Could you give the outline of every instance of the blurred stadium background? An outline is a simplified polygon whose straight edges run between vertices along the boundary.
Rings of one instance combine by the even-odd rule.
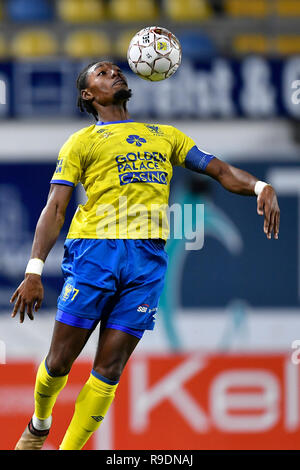
[[[36,222],[45,203],[59,148],[72,132],[92,123],[88,116],[81,116],[76,107],[75,81],[78,71],[92,59],[105,57],[113,59],[125,69],[134,94],[129,107],[133,119],[173,124],[193,137],[199,146],[275,185],[278,193],[282,216],[279,241],[267,240],[262,231],[262,220],[256,213],[256,200],[227,193],[212,180],[177,168],[173,177],[171,203],[205,203],[205,240],[203,250],[186,252],[184,241],[169,239],[167,246],[170,264],[155,331],[146,333],[129,363],[121,380],[117,397],[103,424],[85,448],[98,449],[300,449],[299,369],[296,350],[292,348],[292,342],[300,338],[300,224],[300,126],[300,0],[2,0],[0,6],[0,330],[0,449],[12,449],[33,411],[33,385],[37,366],[48,350],[54,320],[56,300],[62,284],[60,269],[64,237],[75,208],[84,196],[78,187],[71,202],[62,235],[48,258],[44,273],[45,301],[34,322],[27,321],[22,325],[10,318],[9,298],[21,280],[29,256]],[[133,76],[126,63],[126,53],[130,38],[141,28],[154,24],[166,27],[176,34],[183,45],[183,63],[172,79],[159,83],[150,83]],[[71,417],[76,396],[88,376],[97,340],[95,332],[71,373],[68,385],[60,395],[54,413],[54,425],[45,448],[56,449]]]

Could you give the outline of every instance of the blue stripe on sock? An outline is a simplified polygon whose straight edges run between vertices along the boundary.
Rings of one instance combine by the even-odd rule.
[[[47,363],[45,358],[44,363],[45,367],[48,374],[49,375],[52,377],[53,377],[53,374],[51,374],[48,368]]]
[[[110,385],[114,385],[118,384],[119,381],[113,381],[103,376],[98,373],[93,369],[92,368],[91,374],[98,379]]]

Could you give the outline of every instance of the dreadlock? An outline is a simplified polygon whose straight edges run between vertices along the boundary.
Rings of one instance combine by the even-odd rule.
[[[77,105],[82,113],[83,112],[87,111],[86,112],[93,115],[96,121],[98,121],[98,116],[96,111],[92,104],[93,100],[87,100],[83,99],[81,95],[81,91],[86,88],[87,88],[87,80],[88,72],[90,68],[98,63],[99,62],[93,62],[86,66],[80,73],[77,79],[76,85],[77,85],[78,92]]]
[[[83,99],[81,95],[81,91],[87,87],[87,79],[90,68],[97,64],[101,62],[98,61],[91,63],[84,68],[80,73],[77,79],[76,85],[77,85],[78,92],[77,105],[81,112],[86,112],[93,115],[96,121],[98,121],[98,115],[92,103],[94,99],[88,100]],[[132,95],[131,90],[118,90],[115,94],[115,100],[124,99],[124,110],[126,110],[126,101],[129,100]]]

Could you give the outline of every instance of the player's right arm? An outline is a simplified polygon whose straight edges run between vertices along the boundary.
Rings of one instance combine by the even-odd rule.
[[[32,247],[31,258],[36,258],[45,261],[50,251],[54,245],[59,235],[64,223],[66,210],[68,205],[73,191],[73,187],[61,184],[51,184],[47,202],[40,216],[36,227],[34,239]],[[19,311],[20,315],[20,322],[23,323],[26,312],[31,321],[34,319],[33,311],[37,312],[41,305],[44,291],[40,275],[36,274],[26,273],[24,279],[12,296],[10,302],[15,302],[14,308],[11,316],[15,317]]]
[[[67,140],[60,150],[55,171],[50,182],[51,186],[46,205],[41,214],[37,224],[31,254],[31,259],[35,258],[45,261],[50,251],[56,242],[65,220],[65,213],[71,197],[74,188],[80,180],[82,172],[83,152],[83,146],[81,141],[78,137],[78,133],[75,133]],[[20,311],[20,323],[24,322],[25,312],[32,321],[34,317],[33,311],[37,312],[41,305],[43,298],[43,287],[40,274],[36,274],[26,273],[24,279],[11,298],[11,303],[15,302],[12,317],[15,317]]]

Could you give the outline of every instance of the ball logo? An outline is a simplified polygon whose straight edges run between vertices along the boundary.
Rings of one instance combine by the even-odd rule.
[[[160,51],[166,51],[168,50],[168,46],[167,42],[159,41],[157,43],[157,49]]]

